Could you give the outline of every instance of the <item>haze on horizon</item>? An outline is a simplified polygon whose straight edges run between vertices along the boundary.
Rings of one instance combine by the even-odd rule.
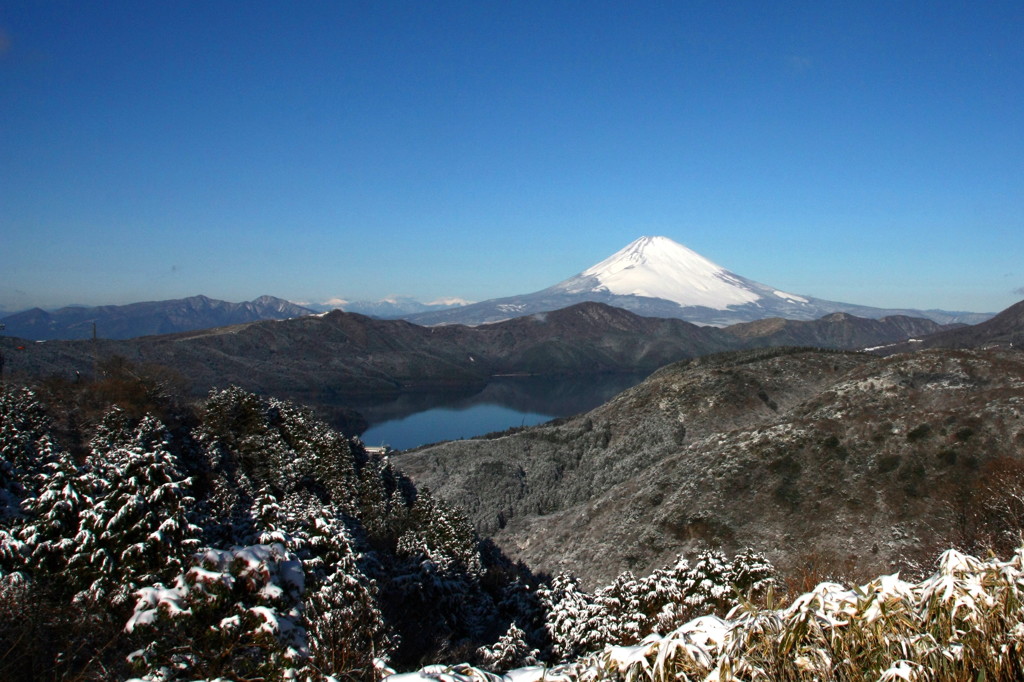
[[[118,304],[201,294],[235,302],[267,294],[302,302],[377,299],[400,293],[426,301],[449,297],[477,300],[536,291],[583,271],[643,234],[667,236],[736,273],[793,293],[880,307],[998,311],[1024,297],[1024,44],[1024,5],[1011,1],[937,4],[921,1],[902,3],[640,3],[327,3],[12,3],[0,12],[0,312],[72,304]]]

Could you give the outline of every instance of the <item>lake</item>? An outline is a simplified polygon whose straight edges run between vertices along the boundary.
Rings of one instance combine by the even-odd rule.
[[[360,437],[367,446],[389,446],[397,450],[404,450],[439,441],[469,438],[514,427],[536,425],[554,418],[570,416],[588,411],[606,402],[618,393],[640,383],[647,375],[631,373],[580,377],[495,377],[483,390],[476,392],[440,392],[403,394],[396,399],[385,403],[351,405],[369,421],[369,427]]]

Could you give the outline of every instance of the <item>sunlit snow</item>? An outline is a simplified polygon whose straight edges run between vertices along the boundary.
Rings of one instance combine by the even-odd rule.
[[[701,306],[722,310],[731,306],[756,302],[762,295],[747,287],[743,281],[725,269],[684,246],[666,237],[655,236],[639,238],[607,259],[595,265],[566,283],[566,289],[586,286],[618,295],[634,295],[669,300],[684,306]]]

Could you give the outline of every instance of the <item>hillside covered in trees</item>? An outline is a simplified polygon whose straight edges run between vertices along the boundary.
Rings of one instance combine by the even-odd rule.
[[[769,585],[772,569],[758,556],[703,555],[693,565],[683,560],[644,580],[626,574],[608,588],[586,593],[571,576],[536,576],[475,534],[463,513],[417,488],[387,461],[325,426],[303,408],[233,388],[214,392],[198,406],[182,403],[155,372],[122,366],[89,386],[50,381],[34,390],[9,389],[0,394],[0,661],[0,679],[373,679],[382,670],[409,669],[432,662],[464,660],[496,668],[565,660],[608,642],[636,643],[654,626],[675,627],[700,612],[723,607],[735,584],[757,592]]]

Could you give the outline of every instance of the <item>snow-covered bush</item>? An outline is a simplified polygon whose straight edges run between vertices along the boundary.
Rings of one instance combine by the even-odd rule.
[[[538,664],[539,650],[531,649],[526,639],[526,633],[513,622],[503,636],[492,646],[479,648],[477,654],[481,660],[484,667],[493,671],[505,671],[518,667]]]
[[[607,644],[622,645],[634,644],[652,632],[669,632],[696,615],[716,612],[725,613],[739,594],[751,599],[762,594],[773,582],[773,568],[762,556],[754,553],[741,553],[730,560],[719,552],[703,552],[692,566],[682,556],[674,566],[661,569],[639,579],[629,572],[623,573],[611,583],[590,594],[581,590],[574,578],[562,575],[555,578],[550,586],[539,591],[541,600],[548,613],[547,626],[556,660],[563,660],[599,649]]]
[[[304,666],[309,656],[308,637],[302,614],[302,596],[305,590],[305,577],[300,561],[279,543],[222,550],[209,549],[195,556],[196,565],[176,577],[170,585],[158,583],[137,590],[134,612],[124,628],[127,632],[151,641],[128,657],[137,673],[169,679],[219,678],[225,675],[245,679],[285,679],[286,671],[296,671]]]

